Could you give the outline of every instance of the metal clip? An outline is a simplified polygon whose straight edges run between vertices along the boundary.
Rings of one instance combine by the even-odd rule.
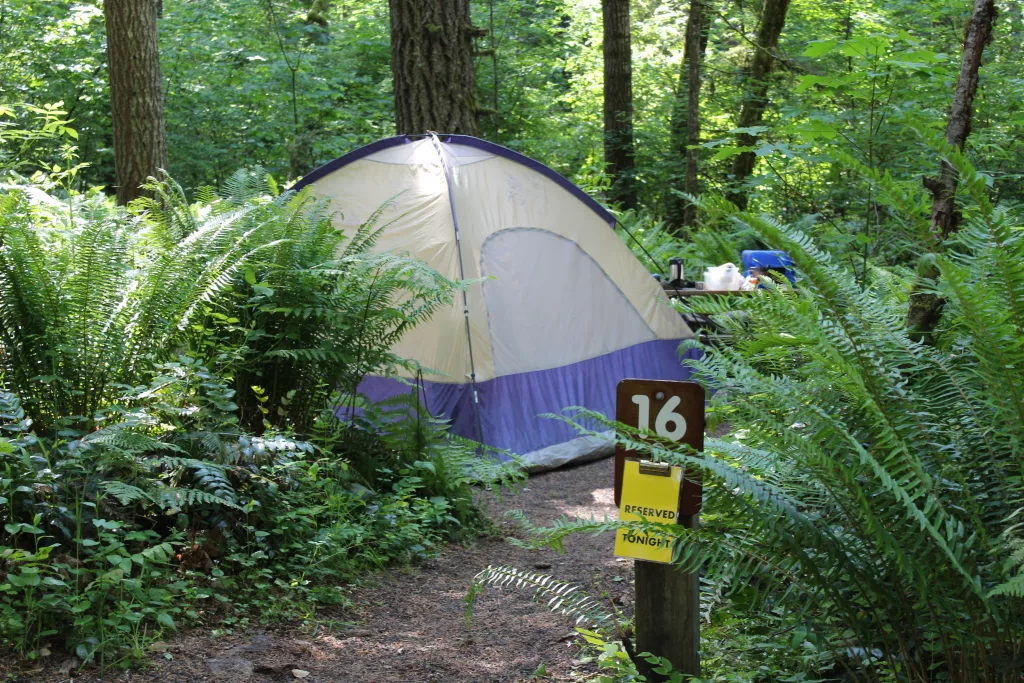
[[[668,477],[671,473],[671,466],[667,463],[656,462],[647,460],[640,460],[638,466],[639,474]]]

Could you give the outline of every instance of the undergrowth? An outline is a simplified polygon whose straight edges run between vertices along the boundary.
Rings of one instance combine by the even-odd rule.
[[[203,189],[192,204],[169,178],[149,183],[147,196],[124,211],[99,194],[74,192],[73,149],[64,170],[29,182],[16,176],[0,190],[0,603],[0,641],[33,658],[62,647],[86,663],[125,667],[143,656],[152,640],[187,623],[225,632],[262,618],[323,619],[323,608],[346,606],[345,585],[374,568],[428,558],[443,542],[479,531],[483,523],[472,501],[475,484],[508,484],[518,476],[505,456],[448,434],[447,425],[423,411],[417,390],[381,406],[368,405],[357,389],[364,375],[418,370],[389,351],[396,339],[451,300],[460,287],[410,257],[371,250],[383,226],[376,214],[349,240],[332,226],[328,207],[305,193],[282,192],[258,169],[236,173],[221,193]]]
[[[562,520],[540,528],[519,515],[529,546],[564,549],[563,539],[576,532],[602,533],[624,528],[674,537],[674,565],[700,574],[715,601],[709,613],[710,633],[727,634],[725,642],[705,643],[705,675],[719,680],[1010,681],[1020,680],[1024,638],[1024,556],[1021,531],[1024,403],[1019,397],[1024,365],[1024,249],[1019,216],[989,202],[985,181],[957,150],[947,150],[962,180],[963,225],[933,257],[940,279],[910,281],[899,271],[873,267],[855,275],[796,227],[740,211],[726,201],[706,200],[702,206],[712,220],[731,221],[793,257],[800,276],[795,290],[787,282],[773,283],[753,297],[702,297],[690,307],[716,317],[730,341],[711,346],[693,366],[698,381],[716,390],[708,405],[710,425],[729,424],[729,436],[705,439],[705,454],[644,438],[635,430],[583,410],[570,411],[571,419],[595,419],[617,429],[617,442],[650,458],[704,470],[704,505],[700,530],[643,521]],[[906,327],[908,297],[912,284],[947,301],[941,326],[932,345],[913,339]],[[893,212],[908,212],[907,223],[927,230],[926,203],[886,176],[872,176]],[[603,630],[603,640],[616,639],[617,630]]]

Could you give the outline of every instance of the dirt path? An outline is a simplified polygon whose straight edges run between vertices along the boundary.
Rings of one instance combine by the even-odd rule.
[[[581,664],[570,621],[533,602],[528,591],[489,589],[478,599],[471,628],[464,621],[464,599],[473,576],[490,563],[546,572],[562,579],[580,583],[595,596],[605,592],[628,612],[631,606],[632,563],[612,557],[613,535],[570,537],[565,555],[549,551],[527,551],[511,546],[502,539],[513,529],[501,516],[508,509],[522,509],[534,523],[543,524],[564,515],[600,518],[617,514],[612,501],[612,459],[531,477],[519,494],[488,502],[490,513],[502,530],[501,537],[479,539],[468,547],[452,546],[431,562],[417,568],[385,572],[376,586],[355,591],[356,612],[344,616],[359,624],[344,631],[309,635],[290,625],[251,629],[245,633],[214,639],[200,633],[169,642],[170,660],[155,656],[150,667],[101,679],[86,675],[75,680],[178,683],[197,681],[265,682],[298,680],[291,670],[307,671],[306,682],[463,681],[525,682],[543,664],[551,680],[576,681],[593,672],[593,664]],[[24,681],[69,680],[38,670]]]

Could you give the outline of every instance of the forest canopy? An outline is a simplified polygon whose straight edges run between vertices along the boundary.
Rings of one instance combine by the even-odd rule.
[[[764,116],[749,132],[757,162],[752,176],[741,183],[757,208],[788,219],[815,212],[829,218],[828,243],[870,239],[869,254],[900,260],[915,250],[872,200],[872,190],[836,158],[842,153],[897,179],[915,183],[938,164],[934,143],[945,128],[971,6],[968,2],[915,3],[896,1],[870,3],[790,2],[766,80]],[[234,168],[259,162],[280,180],[293,179],[354,148],[395,132],[389,14],[387,2],[282,0],[190,2],[165,0],[157,20],[170,172],[190,192],[204,184],[221,185]],[[599,0],[492,1],[471,3],[473,25],[479,130],[480,136],[538,159],[591,190],[604,190],[602,139],[602,14]],[[77,131],[83,183],[108,188],[116,184],[102,3],[5,0],[0,7],[0,104],[62,104]],[[673,119],[685,121],[686,77],[683,55],[689,6],[682,2],[634,0],[631,4],[633,120],[637,187],[644,208],[663,216],[682,186],[680,160],[686,141],[673,132]],[[707,26],[700,105],[700,191],[730,190],[744,93],[752,86],[749,73],[762,8],[757,2],[704,2]],[[969,146],[999,199],[1021,197],[1022,131],[1021,46],[1024,20],[1019,2],[1003,5],[984,56]],[[37,144],[17,156],[25,171],[49,153]],[[871,235],[895,228],[897,238],[880,243]]]

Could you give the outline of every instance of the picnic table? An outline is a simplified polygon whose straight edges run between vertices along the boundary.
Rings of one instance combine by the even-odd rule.
[[[685,299],[689,298],[716,295],[747,295],[752,294],[754,290],[743,291],[739,290],[708,290],[701,288],[690,287],[674,285],[670,282],[661,282],[662,289],[670,299]],[[697,336],[702,345],[713,343],[708,333],[713,333],[720,336],[721,328],[709,315],[691,312],[680,313],[684,320]]]

